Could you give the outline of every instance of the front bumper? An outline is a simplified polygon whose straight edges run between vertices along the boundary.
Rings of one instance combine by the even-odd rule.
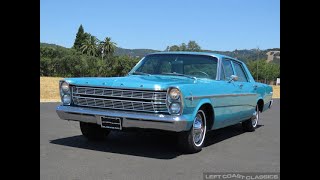
[[[127,128],[133,127],[137,128],[156,129],[179,132],[184,131],[190,130],[193,121],[187,120],[191,117],[187,116],[181,116],[169,115],[146,113],[131,112],[125,111],[107,110],[90,108],[82,107],[76,107],[59,105],[56,109],[57,114],[61,119],[66,120],[79,121],[89,123],[93,123],[101,125],[101,116],[115,117],[122,118],[122,128]]]

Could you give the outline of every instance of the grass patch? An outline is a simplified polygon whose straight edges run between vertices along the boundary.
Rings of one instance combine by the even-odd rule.
[[[274,86],[273,84],[272,88],[273,86],[273,98],[280,98],[280,86]]]
[[[60,101],[59,88],[59,80],[64,79],[60,77],[40,77],[40,101],[43,102],[55,102]]]

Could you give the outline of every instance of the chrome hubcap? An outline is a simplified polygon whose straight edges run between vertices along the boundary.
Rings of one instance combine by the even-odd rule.
[[[257,126],[259,118],[259,111],[257,107],[256,110],[253,115],[252,122],[252,126],[255,127]]]
[[[201,146],[204,140],[206,130],[205,119],[205,115],[203,111],[201,110],[200,109],[196,116],[193,125],[193,140],[195,145],[197,146]]]

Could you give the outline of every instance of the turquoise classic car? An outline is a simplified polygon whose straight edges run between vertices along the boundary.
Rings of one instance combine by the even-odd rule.
[[[240,123],[245,131],[254,131],[258,124],[260,113],[272,107],[272,87],[255,81],[244,63],[236,59],[223,55],[201,52],[160,52],[147,55],[139,61],[135,67],[124,77],[114,77],[66,78],[60,81],[60,91],[62,104],[56,107],[56,111],[61,119],[79,121],[82,134],[90,140],[103,140],[111,130],[126,130],[130,128],[155,129],[177,132],[179,148],[183,151],[189,153],[197,152],[202,149],[207,132],[213,130]]]

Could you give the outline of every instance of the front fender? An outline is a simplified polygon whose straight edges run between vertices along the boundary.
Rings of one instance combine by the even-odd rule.
[[[201,99],[197,104],[195,107],[193,113],[192,111],[192,116],[193,118],[197,116],[196,115],[201,106],[205,104],[210,104],[213,108],[213,105],[211,99],[205,98],[206,99]]]
[[[213,108],[214,107],[212,103],[211,99],[206,98],[204,99],[195,100],[191,103],[190,101],[190,104],[193,104],[193,106],[188,107],[189,111],[187,112],[190,112],[186,116],[190,117],[187,119],[189,119],[188,124],[188,129],[190,129],[192,127],[194,119],[195,118],[198,111],[201,107],[202,106],[205,104],[210,104],[212,107]],[[214,115],[214,111],[212,108],[212,110]],[[215,120],[213,119],[215,118],[211,119],[211,121]],[[213,124],[213,122],[210,123]],[[207,120],[208,122],[208,119]]]

